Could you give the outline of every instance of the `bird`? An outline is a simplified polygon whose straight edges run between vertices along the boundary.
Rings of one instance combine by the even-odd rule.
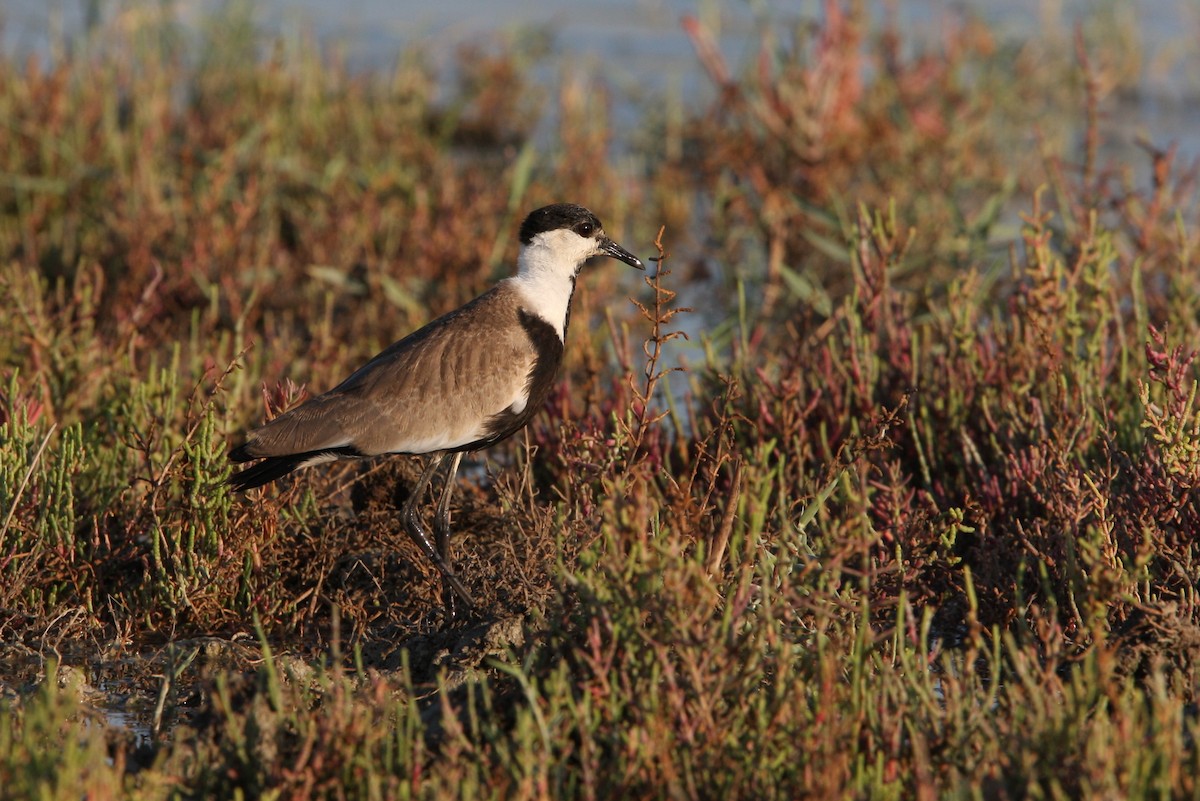
[[[609,238],[596,214],[577,204],[557,203],[532,210],[520,224],[517,271],[465,305],[430,322],[384,349],[336,386],[252,430],[227,455],[232,463],[256,462],[226,479],[235,492],[266,485],[296,470],[338,460],[404,454],[424,456],[424,466],[399,513],[406,532],[442,576],[442,605],[449,620],[456,616],[455,596],[473,610],[476,604],[452,568],[449,550],[451,493],[463,454],[491,447],[521,430],[544,404],[561,365],[577,276],[586,261],[597,256],[611,257],[644,271],[643,261]],[[432,539],[418,505],[441,468],[447,469],[435,511]]]

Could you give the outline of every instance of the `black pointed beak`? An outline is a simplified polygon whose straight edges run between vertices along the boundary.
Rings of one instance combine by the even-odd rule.
[[[603,254],[620,260],[639,270],[644,270],[645,268],[641,260],[612,240],[605,236],[601,238],[599,243],[600,249]]]

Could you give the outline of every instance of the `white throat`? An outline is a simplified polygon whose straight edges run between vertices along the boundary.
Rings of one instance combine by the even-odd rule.
[[[536,315],[555,328],[561,340],[565,341],[565,332],[571,300],[575,286],[575,277],[583,260],[574,253],[560,247],[554,247],[552,242],[542,240],[542,234],[529,245],[522,247],[518,260],[518,274],[508,280],[516,287],[522,299],[522,306],[529,312]]]

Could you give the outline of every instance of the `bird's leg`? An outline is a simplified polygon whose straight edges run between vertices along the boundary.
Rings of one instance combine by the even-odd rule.
[[[449,549],[450,541],[450,519],[449,506],[455,479],[462,457],[461,451],[449,456],[449,464],[444,486],[436,510],[434,524],[435,544],[443,561],[447,564],[451,564]],[[457,613],[454,593],[449,580],[444,578],[443,585],[443,602],[448,620],[453,620]]]
[[[417,508],[424,493],[432,478],[449,454],[437,454],[432,456],[410,494],[401,511],[403,525],[410,537],[426,555],[442,574],[444,583],[470,607],[475,606],[465,588],[455,575],[447,562],[431,541],[428,530],[422,521]]]

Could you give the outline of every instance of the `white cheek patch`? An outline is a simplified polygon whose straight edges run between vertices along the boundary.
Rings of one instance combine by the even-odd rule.
[[[570,230],[555,230],[538,234],[521,250],[518,275],[511,279],[522,297],[522,306],[554,327],[560,338],[565,340],[565,327],[576,275],[583,261],[596,253],[596,240],[582,237]]]

